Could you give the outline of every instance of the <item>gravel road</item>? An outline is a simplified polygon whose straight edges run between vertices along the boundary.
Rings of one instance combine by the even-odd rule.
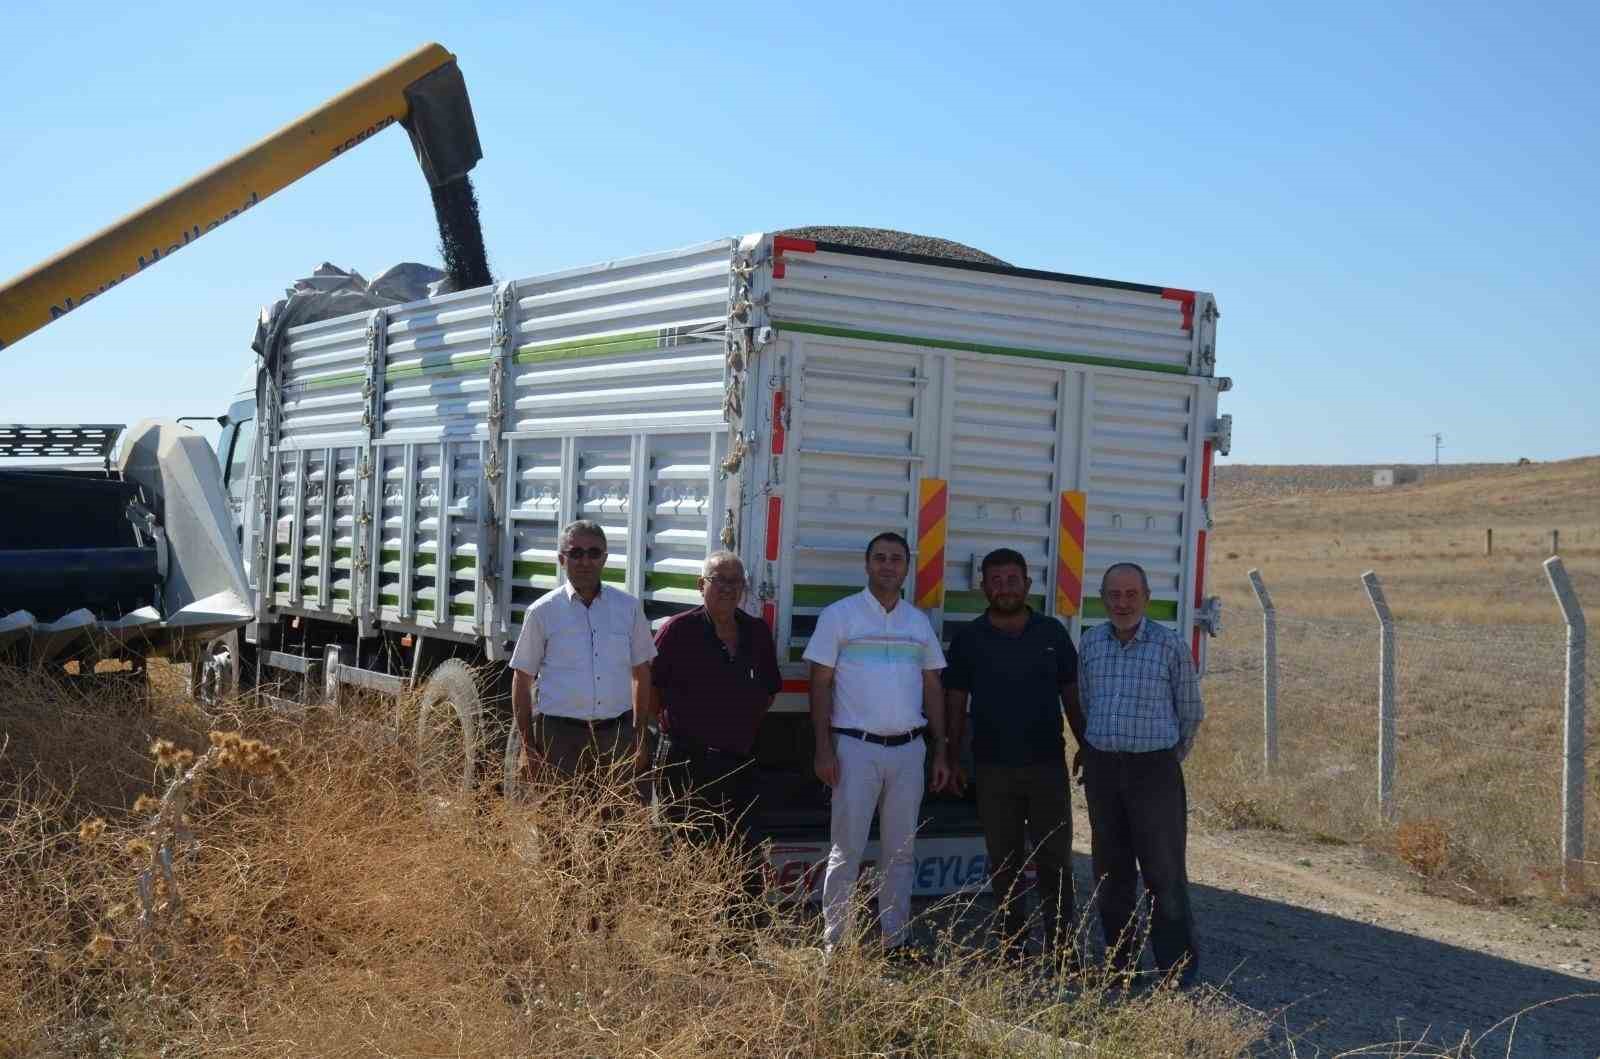
[[[1542,923],[1503,909],[1471,906],[1421,892],[1412,881],[1356,847],[1323,845],[1276,832],[1191,832],[1189,859],[1193,900],[1203,960],[1203,988],[1217,989],[1269,1019],[1273,1030],[1260,1055],[1314,1059],[1395,1041],[1441,1049],[1474,1040],[1472,1055],[1533,1059],[1593,1059],[1600,1054],[1600,916],[1579,915],[1560,923]],[[1092,890],[1085,808],[1075,791],[1075,870],[1080,898]],[[1362,1055],[1432,1054],[1387,1046]]]

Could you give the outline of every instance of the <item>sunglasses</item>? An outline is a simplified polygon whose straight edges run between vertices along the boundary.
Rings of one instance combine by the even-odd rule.
[[[585,548],[573,547],[562,553],[568,560],[585,559],[597,561],[606,557],[607,549],[603,547],[593,547]]]
[[[717,576],[713,577],[702,577],[701,581],[705,583],[727,591],[736,591],[745,587],[746,581],[741,578],[731,578]]]

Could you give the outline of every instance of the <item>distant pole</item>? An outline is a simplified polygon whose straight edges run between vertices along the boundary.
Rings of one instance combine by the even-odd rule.
[[[1387,822],[1392,822],[1395,814],[1394,795],[1396,736],[1396,708],[1395,703],[1396,681],[1395,634],[1392,615],[1380,582],[1374,570],[1362,574],[1363,583],[1380,623],[1379,743],[1378,752],[1379,807],[1382,818]]]
[[[1551,557],[1543,565],[1566,621],[1566,667],[1564,697],[1564,724],[1562,814],[1563,886],[1569,892],[1578,893],[1583,891],[1584,843],[1584,792],[1586,781],[1585,750],[1585,700],[1587,685],[1585,668],[1586,620],[1560,557]]]
[[[1491,557],[1493,546],[1493,532],[1492,528],[1486,528],[1485,533],[1485,550],[1484,554]]]
[[[1278,757],[1277,734],[1277,659],[1275,609],[1258,568],[1248,571],[1248,578],[1263,612],[1263,693],[1264,773],[1270,777],[1275,771]]]
[[[1551,529],[1551,536],[1550,554],[1553,556],[1559,555],[1560,550],[1559,545],[1559,529]]]
[[[1440,453],[1443,443],[1443,436],[1441,432],[1436,432],[1430,435],[1434,442],[1434,465],[1437,466],[1440,462]]]

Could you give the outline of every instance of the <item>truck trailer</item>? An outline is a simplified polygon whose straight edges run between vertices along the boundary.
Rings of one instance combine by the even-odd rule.
[[[725,547],[742,556],[752,584],[746,605],[775,631],[785,684],[758,740],[762,823],[780,882],[808,890],[826,853],[827,791],[814,777],[803,651],[821,608],[862,588],[864,544],[884,529],[904,534],[913,548],[906,595],[945,636],[984,609],[978,562],[991,548],[1013,547],[1029,559],[1034,609],[1064,622],[1074,639],[1105,616],[1096,586],[1111,562],[1137,560],[1151,575],[1150,617],[1181,632],[1201,669],[1221,615],[1205,584],[1211,461],[1228,450],[1232,422],[1216,408],[1230,381],[1215,374],[1216,303],[1209,293],[760,233],[391,304],[373,294],[349,313],[314,283],[264,316],[255,342],[254,385],[228,408],[219,450],[256,609],[253,622],[217,641],[194,668],[197,691],[220,696],[246,687],[296,707],[353,689],[418,696],[417,745],[461,787],[517,783],[518,737],[509,717],[507,661],[528,606],[561,583],[555,547],[561,526],[580,517],[600,522],[611,544],[604,579],[639,597],[653,625],[700,603],[695,581],[707,553]],[[983,886],[982,843],[970,794],[929,796],[917,867],[920,894]]]

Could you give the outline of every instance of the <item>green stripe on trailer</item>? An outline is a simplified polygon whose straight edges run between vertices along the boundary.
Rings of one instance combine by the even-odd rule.
[[[836,601],[862,591],[861,586],[840,586],[805,584],[798,584],[794,586],[792,598],[793,605],[804,607],[825,607]]]
[[[646,590],[674,589],[699,590],[698,576],[687,574],[661,573],[646,573],[645,578]]]
[[[1177,601],[1165,600],[1151,600],[1146,609],[1146,617],[1159,621],[1177,621],[1179,608]],[[1081,616],[1086,619],[1103,619],[1108,616],[1103,602],[1099,597],[1089,597],[1083,601]]]
[[[938,338],[853,329],[804,321],[774,320],[775,324],[781,329],[826,336],[895,343],[945,349],[1120,368],[1169,374],[1185,375],[1188,371],[1183,366],[1154,364],[1088,354],[1020,347],[1012,347]]]
[[[625,333],[598,339],[588,338],[526,345],[519,348],[512,358],[517,363],[539,363],[604,355],[647,351],[674,347],[691,343],[716,341],[712,337],[677,333],[675,328],[658,328]],[[383,375],[386,383],[422,377],[472,373],[486,370],[494,358],[486,354],[452,358],[446,353],[422,357],[420,364],[388,368]],[[365,372],[355,371],[287,384],[313,390],[360,384],[367,378]]]
[[[987,609],[987,601],[982,591],[950,591],[946,593],[943,610],[949,615],[978,614]],[[1179,609],[1178,602],[1169,600],[1152,600],[1147,606],[1146,615],[1153,620],[1164,621],[1177,621]],[[1099,597],[1089,597],[1083,601],[1081,616],[1087,619],[1105,619],[1107,615],[1103,602]],[[1037,612],[1043,613],[1045,608],[1045,596],[1034,595],[1027,598],[1027,604]],[[797,587],[796,604],[800,602]]]
[[[513,578],[530,578],[536,576],[553,577],[557,576],[558,568],[556,563],[537,561],[515,561],[513,565]],[[606,583],[623,584],[626,579],[626,571],[608,567],[601,570],[601,580]]]
[[[451,616],[472,617],[476,613],[473,604],[452,603],[449,609]],[[380,604],[384,606],[398,607],[399,599],[397,595],[384,593],[380,595]],[[433,613],[433,607],[430,605],[419,608],[422,613]]]
[[[676,333],[671,327],[623,333],[600,339],[592,338],[576,339],[526,345],[519,348],[514,355],[515,363],[539,363],[624,353],[641,352],[675,347],[692,343],[715,341],[712,337]]]
[[[946,591],[943,610],[948,613],[964,614],[968,613],[975,614],[980,613],[987,609],[987,599],[981,591]],[[1026,603],[1036,611],[1043,612],[1044,606],[1044,595],[1035,595],[1027,598]]]
[[[454,360],[446,356],[423,357],[420,364],[412,366],[387,368],[384,378],[386,382],[390,382],[428,375],[440,376],[473,372],[485,369],[493,361],[490,355],[475,355]]]
[[[365,372],[358,371],[338,374],[301,382],[289,382],[283,387],[287,391],[297,386],[304,390],[315,390],[362,383],[366,377]]]

